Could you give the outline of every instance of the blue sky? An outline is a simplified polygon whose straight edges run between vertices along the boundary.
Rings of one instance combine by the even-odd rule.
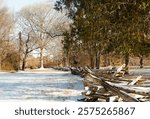
[[[53,2],[56,0],[3,0],[4,5],[8,6],[7,7],[15,12],[20,10],[22,7],[36,3],[43,2]]]

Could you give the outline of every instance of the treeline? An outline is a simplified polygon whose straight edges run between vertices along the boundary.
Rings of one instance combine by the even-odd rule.
[[[106,65],[113,64],[110,60],[108,64],[107,62],[111,55],[112,56],[120,57],[123,61],[127,67],[129,63],[129,57],[139,57],[140,65],[141,69],[143,66],[143,59],[149,56],[150,52],[150,0],[60,0],[56,2],[55,6],[57,10],[61,11],[64,9],[68,9],[68,17],[74,21],[71,25],[71,30],[64,33],[65,37],[63,42],[65,57],[66,65],[75,65],[80,64],[80,58],[85,56],[85,62],[89,60],[86,65],[88,65],[92,68],[100,68],[100,62],[106,62]]]
[[[84,0],[60,0],[55,3],[55,7],[46,2],[46,3],[35,4],[30,6],[26,6],[16,13],[15,14],[11,13],[8,9],[0,4],[0,69],[11,70],[11,69],[18,70],[23,70],[28,67],[37,68],[49,67],[51,63],[54,65],[65,66],[83,66],[87,65],[93,68],[99,68],[100,66],[104,66],[113,65],[120,60],[128,66],[130,57],[139,57],[139,63],[143,68],[143,60],[150,55],[150,1],[144,0]],[[37,58],[33,57],[34,52]],[[35,66],[30,66],[30,64]]]
[[[56,59],[56,61],[54,62],[58,62],[61,58],[62,57],[61,52],[62,46],[61,41],[63,37],[63,32],[67,31],[70,23],[68,18],[65,14],[67,13],[63,12],[59,12],[54,9],[54,6],[48,3],[41,3],[39,4],[34,4],[30,6],[27,6],[23,8],[19,11],[14,14],[9,11],[9,9],[5,7],[0,4],[0,70],[25,70],[25,68],[42,68],[47,67],[49,66],[45,66],[49,64],[51,58]],[[60,58],[57,57],[60,56]]]

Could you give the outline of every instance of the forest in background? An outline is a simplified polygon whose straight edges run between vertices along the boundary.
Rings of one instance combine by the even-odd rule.
[[[13,14],[5,7],[1,5],[0,8],[0,70],[25,70],[25,68],[46,68],[54,66],[63,66],[72,67],[70,66],[79,67],[88,66],[92,68],[98,68],[102,66],[117,65],[126,64],[126,67],[131,66],[139,66],[141,67],[150,65],[150,1],[144,0],[106,0],[108,1],[100,0],[60,0],[55,3],[55,6],[50,5],[49,3],[37,4],[29,6],[23,8],[17,13]]]

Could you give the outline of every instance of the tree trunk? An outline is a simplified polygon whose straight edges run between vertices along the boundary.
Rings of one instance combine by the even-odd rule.
[[[24,59],[23,58],[22,68],[23,72],[25,69],[25,64],[26,64]]]
[[[42,48],[40,48],[41,52],[40,50],[40,68],[44,68],[44,61],[43,57],[44,49]]]
[[[126,74],[130,73],[128,71],[129,57],[129,54],[127,52],[124,57],[125,63],[125,74]]]
[[[143,56],[141,56],[140,59],[140,68],[143,68]]]
[[[66,58],[65,62],[65,66],[68,67],[70,66],[70,62],[69,58],[70,58],[69,52],[67,52],[66,56],[65,60]]]
[[[94,59],[92,55],[90,57],[90,64],[92,69],[94,69]]]
[[[22,69],[21,62],[22,49],[22,44],[23,46],[22,41],[22,33],[20,31],[18,35],[19,35],[19,57],[18,70],[21,70]]]
[[[2,66],[1,55],[0,58],[0,72],[2,70]]]
[[[96,55],[96,69],[99,69],[100,65],[100,52],[98,51]]]
[[[107,59],[106,54],[103,54],[103,66],[106,67],[107,65]]]
[[[26,64],[26,60],[27,56],[25,55],[23,59],[22,65],[22,69],[24,72]]]
[[[124,57],[125,63],[125,67],[128,67],[129,61],[129,54],[127,52]]]

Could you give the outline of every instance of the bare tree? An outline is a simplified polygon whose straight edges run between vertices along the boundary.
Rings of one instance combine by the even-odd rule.
[[[38,46],[37,48],[36,41],[38,40],[36,40],[32,31],[28,31],[30,32],[24,32],[24,33],[23,35],[20,31],[18,35],[19,35],[19,56],[20,54],[19,59],[21,62],[19,64],[22,66],[19,66],[20,69],[25,70],[26,62],[26,60],[30,53],[35,50],[39,48]],[[25,34],[26,33],[28,34]]]
[[[28,29],[33,33],[35,38],[37,39],[36,44],[40,51],[40,68],[43,68],[44,66],[43,60],[44,50],[46,50],[49,45],[49,43],[54,37],[61,36],[63,35],[63,31],[66,30],[67,30],[67,24],[69,24],[67,20],[68,19],[66,15],[65,17],[65,13],[63,14],[57,11],[51,6],[47,4],[38,4],[30,6],[29,6],[22,9],[19,13],[19,18],[23,23],[21,26],[24,28],[21,30],[25,30]]]

